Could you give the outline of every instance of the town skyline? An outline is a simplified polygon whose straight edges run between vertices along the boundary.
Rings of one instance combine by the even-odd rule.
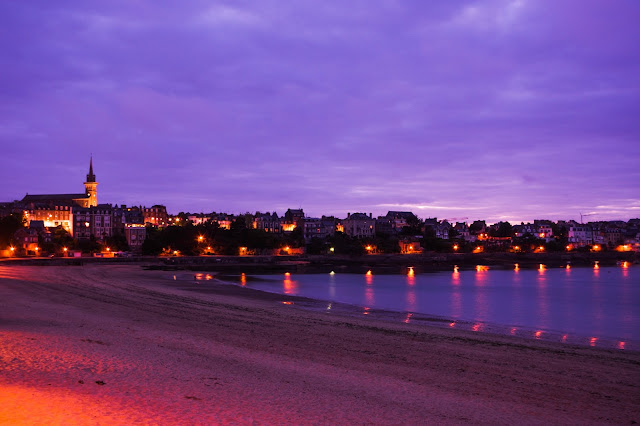
[[[460,217],[440,217],[436,215],[422,215],[413,210],[393,209],[393,205],[383,205],[389,207],[374,214],[373,209],[355,210],[347,210],[343,215],[324,212],[317,214],[309,214],[305,213],[305,217],[333,217],[340,218],[347,217],[353,213],[361,213],[368,214],[374,217],[381,217],[388,213],[395,211],[405,211],[410,212],[420,219],[437,219],[441,221],[470,223],[476,221],[485,221],[489,224],[498,222],[529,223],[535,220],[549,220],[553,222],[564,221],[574,221],[578,223],[615,221],[627,221],[638,217],[600,219],[595,212],[578,212],[579,220],[572,218],[560,218],[538,217],[520,220],[510,220],[503,218],[495,221],[487,218],[470,216]],[[122,205],[148,207],[159,205],[166,207],[167,214],[174,215],[181,213],[186,213],[195,215],[216,213],[236,215],[259,213],[275,213],[282,214],[284,210],[297,209],[304,210],[304,206],[290,206],[277,209],[251,209],[244,211],[231,211],[227,209],[205,209],[200,211],[176,210],[160,200],[152,201],[146,204],[142,203],[128,203],[110,200],[104,201],[101,194],[100,205]],[[98,184],[93,167],[93,159],[91,155],[89,174],[85,175],[90,183],[84,182],[87,201],[91,191],[92,195],[90,199],[94,200],[92,205],[96,206],[96,193],[95,188]],[[11,200],[0,200],[6,203],[25,201],[29,198],[35,196],[50,197],[50,194],[26,192],[24,197]],[[55,188],[48,193],[62,194],[71,201],[72,196],[81,198],[83,194],[75,194],[61,190],[64,188]],[[87,185],[95,185],[90,192]]]
[[[23,199],[24,195],[77,190],[76,182],[86,174],[86,161],[92,152],[100,181],[100,202],[140,205],[164,204],[173,213],[282,211],[301,207],[311,216],[369,212],[378,217],[390,210],[413,211],[417,216],[519,223],[539,219],[580,221],[581,213],[593,221],[626,220],[640,216],[639,124],[636,117],[640,103],[640,52],[635,45],[639,35],[640,4],[624,0],[613,6],[604,1],[552,3],[508,0],[387,4],[300,3],[285,5],[267,1],[226,3],[222,2],[95,4],[67,0],[0,4],[0,21],[7,35],[0,40],[4,76],[0,88],[0,182],[0,201]]]

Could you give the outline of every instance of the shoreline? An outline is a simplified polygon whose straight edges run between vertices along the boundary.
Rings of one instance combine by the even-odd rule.
[[[475,424],[552,423],[559,424],[628,423],[640,421],[640,408],[635,397],[640,390],[640,353],[443,328],[422,324],[385,321],[378,312],[352,317],[336,310],[329,313],[305,309],[303,300],[226,284],[205,286],[191,279],[180,280],[165,271],[144,270],[138,265],[87,264],[82,267],[0,266],[0,295],[6,303],[0,314],[0,416],[2,422],[66,422],[128,424],[138,421],[171,424],[198,422],[333,424],[373,423],[382,424],[413,423]]]
[[[363,273],[370,270],[377,274],[405,273],[410,266],[417,273],[449,271],[456,267],[460,270],[472,270],[481,265],[496,269],[512,269],[516,263],[522,269],[537,269],[541,263],[548,268],[564,268],[568,264],[574,267],[592,267],[596,262],[601,266],[614,266],[626,261],[629,266],[640,265],[640,253],[606,251],[602,252],[498,253],[436,253],[414,254],[378,254],[358,256],[321,255],[315,256],[216,256],[184,256],[174,257],[142,256],[111,258],[84,257],[76,258],[0,258],[0,265],[67,266],[73,265],[77,266],[93,264],[149,264],[161,268],[176,270],[259,273],[280,272],[313,273],[338,272]]]
[[[626,339],[610,336],[600,336],[596,339],[589,335],[550,329],[544,329],[516,324],[503,324],[485,321],[466,319],[459,319],[422,312],[381,308],[366,307],[362,305],[296,295],[289,295],[275,291],[271,291],[243,286],[240,282],[240,276],[212,275],[200,273],[196,280],[205,284],[227,286],[232,286],[254,292],[277,296],[283,304],[299,306],[304,309],[316,312],[326,312],[331,311],[354,318],[372,318],[393,323],[415,324],[453,330],[462,330],[475,333],[483,333],[505,337],[513,336],[529,340],[559,343],[565,345],[574,345],[582,347],[594,347],[617,350],[634,351],[640,351],[640,340]],[[191,273],[185,275],[184,280],[190,280]],[[245,277],[250,281],[252,275]],[[237,278],[234,282],[231,278]],[[191,290],[199,291],[197,288]]]

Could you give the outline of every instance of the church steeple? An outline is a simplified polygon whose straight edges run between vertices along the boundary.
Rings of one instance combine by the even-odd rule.
[[[87,178],[86,182],[95,182],[96,177],[95,176],[94,171],[93,173],[92,156],[90,159],[90,167],[88,175],[87,173]]]
[[[86,182],[84,184],[85,188],[85,192],[88,198],[84,207],[93,207],[97,205],[97,187],[98,183],[96,182],[96,178],[93,169],[92,158],[91,156],[90,163],[90,167]]]

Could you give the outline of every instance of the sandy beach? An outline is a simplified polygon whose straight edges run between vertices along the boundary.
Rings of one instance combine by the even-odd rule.
[[[249,424],[468,424],[631,424],[640,421],[640,352],[587,347],[387,321],[377,317],[307,309],[301,300],[213,282],[195,282],[191,274],[176,276],[167,271],[145,270],[139,265],[92,265],[76,266],[0,266],[0,424],[209,424],[226,423]]]

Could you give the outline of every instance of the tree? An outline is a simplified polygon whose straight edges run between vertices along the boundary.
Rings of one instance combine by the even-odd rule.
[[[12,245],[14,233],[24,226],[25,221],[23,215],[14,213],[7,216],[0,218],[0,247],[6,247]]]

